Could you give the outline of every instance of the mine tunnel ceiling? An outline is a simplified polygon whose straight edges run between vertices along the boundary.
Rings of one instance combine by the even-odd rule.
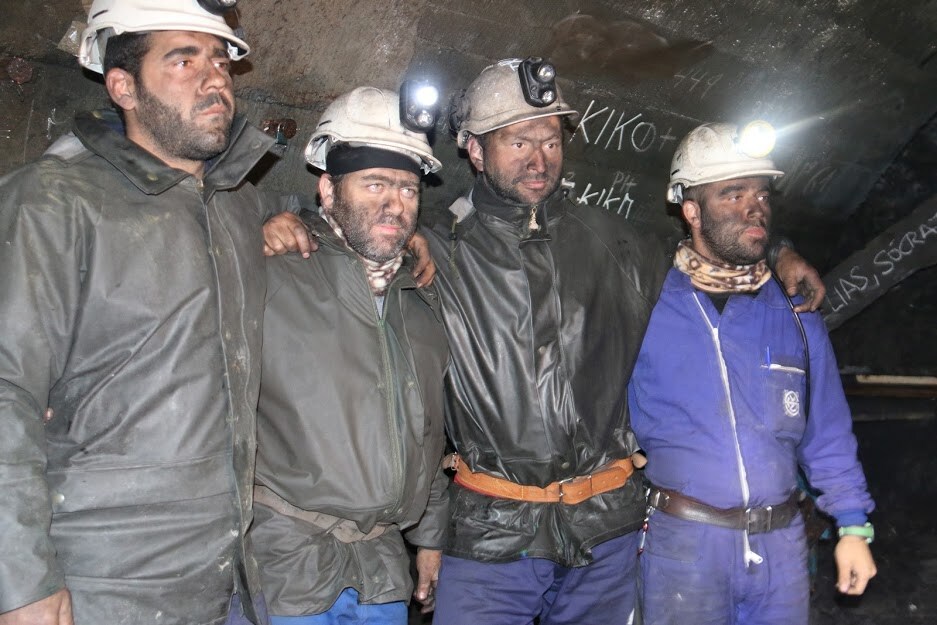
[[[730,0],[720,3],[697,0],[571,1],[337,0],[240,0],[240,19],[254,51],[235,76],[240,109],[258,125],[273,119],[292,119],[297,130],[278,161],[267,163],[258,176],[261,188],[310,193],[315,180],[302,159],[303,146],[325,105],[338,94],[363,84],[396,89],[405,77],[436,80],[448,101],[488,63],[509,56],[545,55],[556,63],[565,97],[583,114],[566,145],[566,172],[582,202],[603,207],[672,243],[682,235],[678,221],[668,213],[663,197],[672,152],[678,139],[700,122],[767,119],[782,131],[775,158],[787,175],[777,182],[775,229],[788,236],[826,276],[831,295],[826,310],[838,326],[832,334],[843,371],[905,375],[937,375],[937,274],[934,269],[937,227],[937,2],[930,0]],[[103,105],[103,88],[67,54],[69,25],[84,18],[83,0],[8,3],[0,30],[0,143],[0,174],[38,155],[65,130],[74,110]],[[447,130],[444,114],[434,133],[434,147],[445,167],[424,192],[424,213],[431,218],[469,185],[472,173]]]

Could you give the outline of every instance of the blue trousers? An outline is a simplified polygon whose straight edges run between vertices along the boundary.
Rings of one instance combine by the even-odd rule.
[[[296,616],[282,616],[270,615],[271,625],[407,625],[408,611],[406,603],[401,601],[379,604],[358,604],[358,592],[352,588],[346,588],[327,611],[316,615]]]
[[[657,511],[650,519],[644,552],[641,556],[644,625],[806,625],[808,621],[809,589],[806,540],[802,518],[798,515],[790,527],[748,537],[751,550],[763,558],[762,563],[746,565],[744,557],[744,533],[740,530],[727,529],[677,518]]]
[[[505,563],[487,563],[443,555],[436,599],[434,622],[446,625],[531,625],[537,616],[541,625],[629,625],[633,615],[637,566],[638,531],[597,545],[591,550],[595,561],[583,567],[564,567],[544,558],[528,558]]]
[[[224,625],[253,625],[243,613],[241,602],[238,594],[234,594],[231,598],[228,615]],[[256,625],[269,625],[269,619],[264,598],[262,594],[257,599],[255,606],[259,620]]]

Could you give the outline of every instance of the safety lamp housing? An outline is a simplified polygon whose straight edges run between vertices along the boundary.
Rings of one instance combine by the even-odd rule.
[[[540,57],[529,57],[520,64],[518,72],[521,83],[522,92],[527,103],[536,107],[545,107],[553,103],[557,98],[557,90],[555,82],[556,71],[554,65]]]
[[[426,133],[435,126],[439,112],[439,92],[435,86],[425,81],[409,80],[402,84],[399,92],[400,108],[400,120],[405,127],[416,132]]]
[[[739,134],[737,145],[740,152],[752,158],[762,158],[770,154],[774,147],[776,142],[776,132],[771,124],[762,120],[757,120],[749,123],[745,126]]]

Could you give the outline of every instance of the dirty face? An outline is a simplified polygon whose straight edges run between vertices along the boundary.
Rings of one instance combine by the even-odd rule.
[[[736,265],[751,265],[766,257],[771,215],[769,196],[769,179],[765,177],[751,177],[711,183],[705,187],[699,201],[699,214],[698,225],[695,229],[691,220],[691,227],[694,231],[694,246],[697,251],[713,260]]]
[[[540,203],[552,194],[560,185],[563,158],[561,117],[549,116],[512,124],[489,133],[484,139],[484,145],[475,137],[470,138],[468,146],[469,155],[475,168],[484,175],[493,190],[500,196],[512,202],[528,205]]]
[[[323,209],[336,220],[341,227],[350,247],[361,256],[376,262],[387,262],[399,254],[416,229],[420,183],[419,177],[415,173],[391,168],[370,168],[343,175],[337,184],[326,174],[320,178],[319,188]]]
[[[150,33],[150,47],[143,60],[135,95],[135,118],[140,130],[152,144],[154,153],[176,159],[204,161],[222,152],[227,147],[234,111],[233,85],[230,73],[230,61],[226,47],[220,38],[204,33],[180,31],[166,31]]]

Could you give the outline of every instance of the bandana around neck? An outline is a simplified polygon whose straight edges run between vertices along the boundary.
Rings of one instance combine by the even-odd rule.
[[[711,293],[735,293],[754,292],[760,289],[771,277],[771,272],[764,258],[753,265],[731,265],[710,260],[701,255],[690,246],[687,239],[679,243],[674,260],[674,266],[680,271],[689,276],[693,285],[700,290]]]
[[[371,290],[374,296],[383,296],[386,292],[388,286],[402,265],[404,253],[402,249],[394,258],[382,263],[370,260],[362,256],[354,250],[349,245],[341,227],[333,217],[323,211],[322,216],[332,228],[335,233],[342,241],[348,249],[355,253],[364,265]]]

